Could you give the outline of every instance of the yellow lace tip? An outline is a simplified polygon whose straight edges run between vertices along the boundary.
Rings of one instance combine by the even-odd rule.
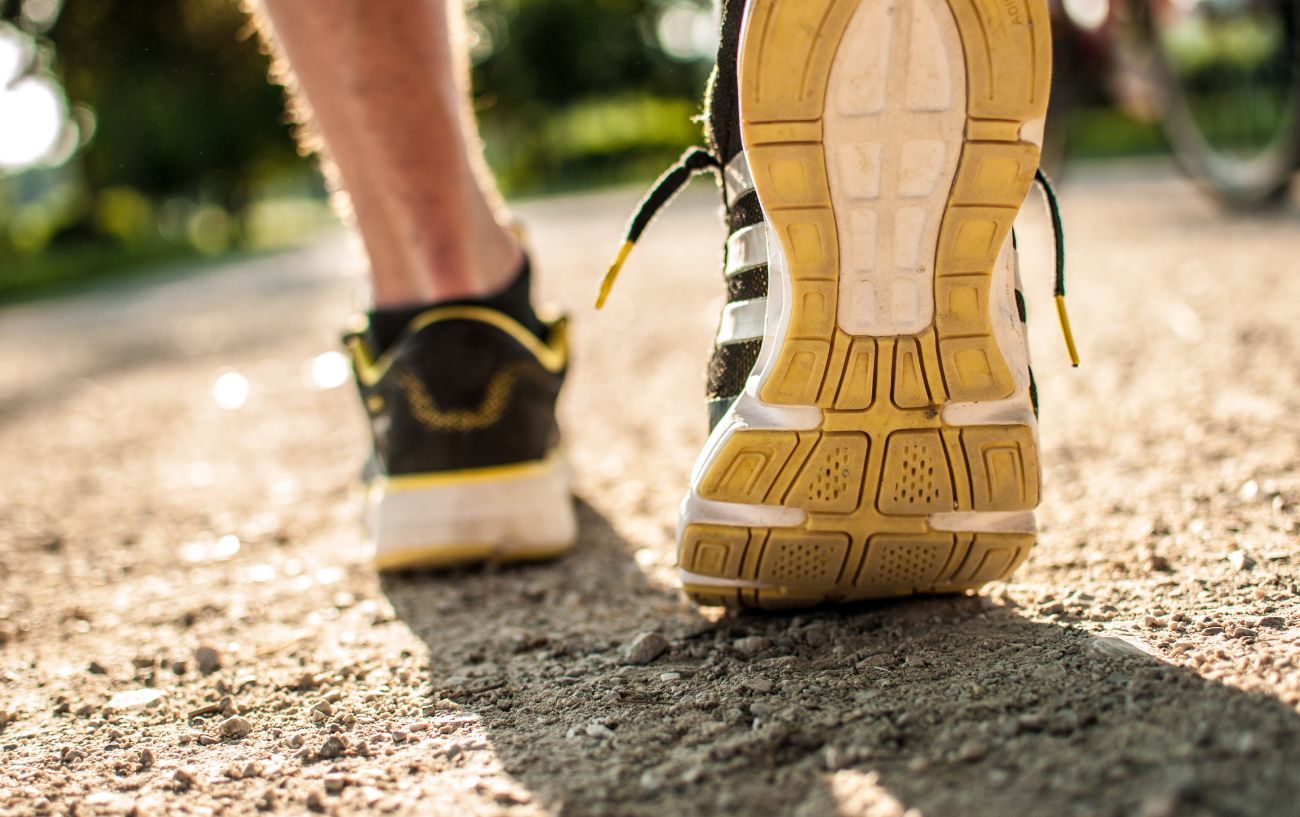
[[[1073,367],[1079,367],[1080,359],[1072,332],[1064,295],[1055,296],[1058,319],[1071,363]]]
[[[608,270],[602,281],[595,305],[597,309],[603,308],[617,278],[630,253],[633,246],[633,241],[626,241],[621,247],[615,260]]]

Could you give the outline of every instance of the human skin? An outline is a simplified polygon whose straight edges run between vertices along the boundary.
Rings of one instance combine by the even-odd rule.
[[[460,0],[261,0],[272,41],[291,71],[280,71],[310,140],[303,145],[323,152],[337,186],[345,193],[369,258],[375,306],[394,307],[490,294],[508,284],[523,260],[519,243],[506,224],[505,212],[482,157],[481,143],[470,108],[463,11]]]

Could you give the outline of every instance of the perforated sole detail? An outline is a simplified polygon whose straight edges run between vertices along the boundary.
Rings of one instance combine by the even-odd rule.
[[[773,262],[774,288],[788,312],[774,331],[771,312],[759,370],[746,389],[768,418],[781,418],[783,407],[820,410],[818,427],[760,428],[753,422],[734,422],[710,445],[697,466],[690,497],[729,504],[727,525],[687,516],[679,533],[679,556],[687,593],[700,603],[782,608],[926,592],[959,592],[1008,576],[1027,556],[1035,536],[1022,530],[937,530],[928,523],[931,514],[1030,512],[1039,501],[1037,432],[1029,402],[1024,336],[1010,295],[1013,266],[1008,234],[1036,169],[1050,81],[1050,43],[1046,0],[752,0],[742,36],[740,78],[742,133],[758,195],[780,258]],[[802,510],[804,522],[793,529],[737,525],[743,506],[781,506]],[[959,403],[964,426],[944,421],[944,407]],[[981,403],[1000,406],[981,420]]]

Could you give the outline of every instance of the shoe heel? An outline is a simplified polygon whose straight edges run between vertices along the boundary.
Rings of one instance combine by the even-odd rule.
[[[505,563],[556,558],[571,550],[576,538],[576,526],[567,468],[557,456],[544,461],[469,471],[395,477],[379,481],[371,488],[366,518],[375,543],[373,562],[379,570],[435,569],[479,562]]]
[[[701,603],[781,608],[928,592],[959,592],[1005,577],[1024,560],[1035,539],[1032,511],[1039,499],[1039,465],[1024,333],[1014,291],[1015,259],[1009,232],[1036,170],[1050,82],[1050,31],[1046,0],[751,0],[742,32],[739,73],[741,125],[749,167],[770,235],[769,299],[781,308],[768,314],[762,352],[748,386],[716,428],[697,465],[679,529],[679,559],[687,594]]]

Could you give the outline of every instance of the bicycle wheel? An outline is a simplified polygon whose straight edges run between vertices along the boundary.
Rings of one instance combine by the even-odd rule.
[[[1187,172],[1225,204],[1245,208],[1265,206],[1282,199],[1300,157],[1300,47],[1297,4],[1290,0],[1149,0],[1143,19],[1155,59],[1156,78],[1164,94],[1163,126],[1176,156]]]

